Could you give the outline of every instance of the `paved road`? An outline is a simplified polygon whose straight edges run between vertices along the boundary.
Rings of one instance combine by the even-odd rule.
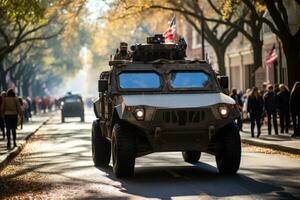
[[[20,155],[5,169],[0,174],[0,197],[10,199],[29,199],[131,199],[215,199],[219,198],[234,199],[300,199],[300,159],[286,156],[253,152],[251,147],[244,147],[241,168],[237,176],[222,176],[217,173],[214,157],[203,153],[200,163],[193,165],[183,162],[180,153],[156,153],[137,159],[135,177],[125,180],[114,179],[111,168],[105,169],[95,168],[91,160],[90,129],[93,116],[90,111],[86,117],[87,123],[82,123],[76,118],[68,120],[65,124],[60,123],[59,113],[36,133]]]

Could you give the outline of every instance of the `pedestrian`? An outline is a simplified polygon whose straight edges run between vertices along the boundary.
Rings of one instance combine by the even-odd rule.
[[[28,118],[31,119],[32,119],[32,101],[30,97],[29,96],[25,99],[26,101],[28,106],[27,109]]]
[[[17,98],[19,102],[21,107],[22,113],[20,117],[17,122],[17,126],[21,125],[20,126],[21,131],[23,129],[24,117],[24,112],[26,105],[25,105],[23,100],[22,97],[17,97]]]
[[[294,133],[291,137],[300,136],[300,103],[299,105],[300,99],[300,83],[299,81],[295,82],[295,83],[291,92],[290,101],[290,108],[292,116],[293,126]]]
[[[247,109],[248,102],[248,98],[251,92],[251,90],[252,89],[248,88],[242,97],[243,105],[242,112],[243,110],[243,119],[244,121],[249,120],[249,115]]]
[[[268,85],[265,81],[262,86],[262,89],[260,90],[259,91],[260,94],[262,98],[263,98],[266,93],[267,93],[267,89]],[[263,125],[265,123],[266,113],[267,112],[263,112],[261,119],[261,124]]]
[[[279,112],[280,122],[280,133],[283,133],[285,129],[286,134],[287,132],[288,134],[290,123],[290,111],[289,106],[290,98],[290,94],[289,90],[287,86],[283,84],[280,84],[279,87],[280,90],[277,94],[277,102]]]
[[[32,98],[32,106],[33,114],[36,115],[37,113],[37,103],[36,98]]]
[[[274,86],[274,91],[276,95],[279,91],[280,93],[280,88],[278,83],[275,83]]]
[[[254,137],[254,132],[255,124],[256,122],[257,130],[257,137],[259,137],[261,133],[261,119],[263,112],[263,99],[259,92],[257,87],[254,87],[250,93],[248,98],[247,107],[247,111],[249,112],[251,124],[251,136]]]
[[[46,113],[46,110],[48,106],[48,100],[45,95],[42,99],[42,109],[43,113]]]
[[[29,106],[27,101],[25,100],[27,99],[23,99],[23,108],[22,106],[23,112],[23,118],[25,123],[29,122],[29,111],[28,113]]]
[[[237,119],[237,124],[239,128],[239,130],[242,130],[242,108],[243,104],[240,96],[238,95],[237,91],[238,90],[234,88],[231,90],[230,97],[233,98],[235,100],[236,106],[238,109],[240,113],[240,115]]]
[[[8,89],[7,94],[7,96],[5,97],[3,102],[1,106],[1,111],[4,115],[6,128],[7,138],[7,149],[10,149],[11,147],[11,139],[10,137],[12,132],[13,138],[13,143],[15,148],[17,146],[16,141],[16,132],[18,117],[21,117],[22,113],[22,111],[20,103],[13,89]]]
[[[276,94],[275,94],[273,86],[270,84],[267,89],[267,91],[264,96],[264,107],[267,115],[268,125],[268,134],[271,135],[272,129],[271,119],[272,121],[273,119],[273,124],[276,136],[278,133],[277,116],[277,103]]]
[[[4,115],[1,111],[0,113],[0,128],[3,136],[3,140],[5,140],[5,124]],[[1,105],[3,104],[4,99],[6,95],[6,93],[4,90],[1,94],[0,99],[0,107],[1,109]]]

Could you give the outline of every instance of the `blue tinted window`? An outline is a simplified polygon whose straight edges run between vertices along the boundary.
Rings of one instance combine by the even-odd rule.
[[[207,86],[209,82],[209,75],[204,72],[200,71],[176,71],[171,73],[171,86],[174,88],[203,88]]]
[[[122,72],[119,76],[120,87],[123,89],[155,89],[160,88],[160,78],[158,74],[154,72]]]

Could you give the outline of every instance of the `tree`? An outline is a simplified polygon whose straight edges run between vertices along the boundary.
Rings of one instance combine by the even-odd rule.
[[[238,0],[243,2],[249,9],[253,15],[257,17],[258,21],[262,22],[269,26],[272,32],[278,36],[282,43],[284,53],[287,61],[288,75],[288,84],[291,88],[295,82],[295,81],[299,81],[299,76],[297,76],[297,68],[300,64],[300,24],[295,30],[291,30],[289,21],[290,21],[288,13],[287,4],[291,4],[295,5],[288,8],[300,9],[300,1],[298,0],[289,1],[281,0],[263,0],[259,1],[245,0]],[[270,15],[272,19],[272,21],[263,16],[259,16],[260,7],[265,6]],[[230,0],[226,0],[226,2],[230,3]],[[228,15],[228,11],[223,14]]]
[[[222,20],[222,16],[219,10],[204,3],[204,1],[197,0],[185,1],[181,0],[149,1],[144,1],[142,0],[135,2],[129,0],[127,1],[117,1],[112,9],[113,11],[120,11],[114,13],[122,13],[124,16],[133,15],[133,13],[144,13],[148,10],[154,10],[159,11],[166,10],[180,13],[194,28],[200,35],[202,31],[201,23],[204,22],[203,30],[205,34],[205,38],[208,42],[213,48],[216,54],[220,73],[225,75],[225,54],[226,50],[229,45],[237,35],[239,31],[235,27],[231,26],[224,26],[224,20]],[[228,18],[237,26],[242,27],[243,25],[243,20],[247,13],[242,13],[239,15],[232,15]],[[210,21],[206,20],[208,16],[216,16],[219,18]]]
[[[38,0],[31,0],[27,1],[23,0],[12,0],[8,1],[0,1],[0,42],[1,40],[0,49],[0,73],[4,75],[1,77],[1,81],[2,89],[6,90],[6,85],[5,76],[10,69],[11,68],[6,68],[3,62],[5,58],[22,44],[34,41],[47,39],[57,36],[57,31],[56,33],[50,32],[50,34],[46,34],[43,32],[41,30],[49,25],[53,18],[48,20],[44,17],[46,10],[45,5]]]
[[[0,86],[4,91],[6,88],[6,75],[8,74],[18,82],[28,81],[29,80],[23,77],[26,72],[30,72],[31,66],[38,66],[43,69],[42,61],[38,62],[38,59],[29,64],[27,58],[24,62],[24,58],[29,51],[25,52],[23,57],[20,55],[21,49],[29,43],[40,44],[38,45],[32,46],[28,49],[31,51],[40,50],[39,45],[49,49],[51,47],[53,40],[50,43],[42,42],[51,39],[56,38],[60,35],[62,36],[59,38],[61,46],[58,47],[59,50],[66,50],[65,46],[69,44],[65,38],[75,38],[75,34],[74,28],[78,28],[75,24],[79,22],[75,19],[79,17],[79,11],[83,8],[85,1],[83,0],[70,1],[66,0],[58,1],[46,0],[48,1],[32,0],[18,0],[4,1],[0,0],[0,69],[1,77]],[[70,55],[56,60],[64,60],[62,63],[69,65],[64,69],[71,71],[76,71],[79,67],[74,67],[76,62],[81,67],[78,58],[79,52],[81,48],[79,47],[77,50],[73,48],[61,54],[57,53],[58,58],[63,55],[68,54]],[[35,70],[36,73],[44,71],[42,70]],[[81,38],[77,37],[76,43]],[[18,57],[22,57],[23,59],[17,60]]]
[[[243,0],[232,2],[234,1],[221,1],[222,3],[218,5],[215,1],[208,0],[208,2],[212,8],[217,11],[219,15],[223,16],[222,19],[206,18],[203,20],[212,21],[217,21],[222,24],[229,26],[235,29],[245,36],[251,44],[253,53],[253,67],[249,70],[251,70],[251,83],[255,83],[255,71],[260,67],[262,67],[262,59],[263,41],[263,37],[261,37],[261,33],[263,24],[263,17],[266,11],[265,6],[257,1],[255,5],[251,4],[251,0]],[[231,21],[229,17],[235,14],[236,12],[239,16],[242,13],[247,13],[244,17],[240,19],[242,23],[238,24]],[[245,30],[245,26],[249,27],[249,31]]]
[[[265,18],[266,23],[270,26],[271,30],[279,37],[282,43],[285,56],[287,61],[288,73],[288,84],[291,88],[295,82],[300,80],[299,75],[296,73],[299,72],[300,60],[300,24],[296,31],[292,31],[289,25],[289,19],[286,6],[282,0],[265,0],[265,3],[270,14],[273,20],[273,23]],[[294,0],[294,3],[298,10],[300,8],[300,0]]]

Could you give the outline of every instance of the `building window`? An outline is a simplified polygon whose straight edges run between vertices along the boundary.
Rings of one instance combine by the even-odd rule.
[[[202,40],[200,32],[199,34],[193,27],[192,32],[192,47],[193,49],[198,48],[200,48],[202,44]]]

